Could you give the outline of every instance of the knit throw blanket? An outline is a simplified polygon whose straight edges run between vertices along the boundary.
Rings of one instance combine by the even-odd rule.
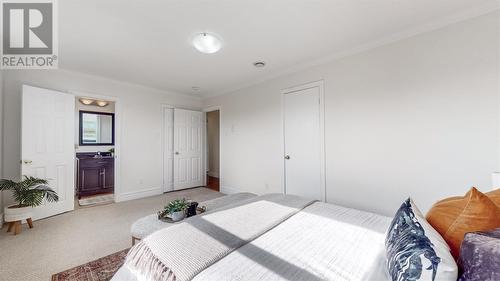
[[[279,194],[268,194],[260,196],[219,209],[209,213],[189,218],[184,222],[158,231],[147,237],[131,249],[125,262],[130,271],[137,275],[137,280],[152,281],[179,281],[190,280],[200,272],[238,248],[260,236],[315,201],[296,196]]]

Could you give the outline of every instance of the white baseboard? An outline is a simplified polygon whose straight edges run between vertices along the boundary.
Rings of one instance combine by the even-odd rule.
[[[224,193],[225,194],[233,194],[242,192],[244,191],[241,191],[235,188],[225,186],[221,186],[220,188],[220,192]]]
[[[162,188],[158,187],[159,188],[156,188],[141,190],[119,194],[115,194],[115,202],[121,202],[126,201],[143,198],[162,194],[163,192]]]
[[[209,171],[208,170],[207,175],[211,177],[219,178],[219,174],[218,172]]]

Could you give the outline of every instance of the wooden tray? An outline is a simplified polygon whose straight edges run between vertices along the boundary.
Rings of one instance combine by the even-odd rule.
[[[171,218],[167,217],[158,218],[158,219],[164,222],[171,223],[178,223],[184,221],[185,218],[181,220],[177,221],[173,221]],[[206,212],[206,207],[204,206],[200,207],[197,207],[197,215],[202,214],[202,213]]]

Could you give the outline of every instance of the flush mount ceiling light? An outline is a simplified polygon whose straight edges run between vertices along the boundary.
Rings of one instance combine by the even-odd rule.
[[[196,35],[193,39],[192,43],[195,48],[199,51],[203,53],[210,54],[215,53],[221,49],[222,45],[222,44],[219,38],[212,34],[206,33],[201,33]]]
[[[254,62],[253,65],[258,68],[261,68],[265,66],[266,64],[265,62],[261,61],[256,61],[258,62]]]
[[[84,98],[80,98],[79,100],[82,104],[87,105],[89,105],[93,103],[94,101],[91,99]]]

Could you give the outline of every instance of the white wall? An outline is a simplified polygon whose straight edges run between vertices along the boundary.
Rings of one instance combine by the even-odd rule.
[[[120,139],[120,151],[117,151],[117,155],[121,160],[121,183],[118,200],[124,200],[142,196],[152,195],[161,193],[162,173],[162,161],[160,145],[162,117],[161,104],[169,104],[184,108],[199,109],[202,101],[198,98],[180,95],[171,92],[161,91],[141,86],[63,70],[39,71],[4,71],[4,137],[3,158],[5,164],[3,168],[4,176],[15,179],[20,177],[20,150],[21,102],[21,85],[25,84],[57,90],[65,92],[69,91],[110,96],[117,98],[117,112],[121,125],[116,137]]]
[[[412,196],[424,212],[437,200],[447,196],[462,194],[473,185],[485,189],[490,188],[490,174],[498,169],[499,137],[499,52],[500,16],[499,11],[381,47],[231,93],[205,100],[204,107],[222,105],[223,131],[223,150],[222,191],[283,192],[283,149],[280,89],[319,80],[325,80],[325,127],[327,186],[327,200],[330,202],[391,215],[406,197]]]
[[[206,112],[207,126],[207,136],[208,158],[208,175],[219,178],[219,126],[220,110],[215,110],[217,111]]]

